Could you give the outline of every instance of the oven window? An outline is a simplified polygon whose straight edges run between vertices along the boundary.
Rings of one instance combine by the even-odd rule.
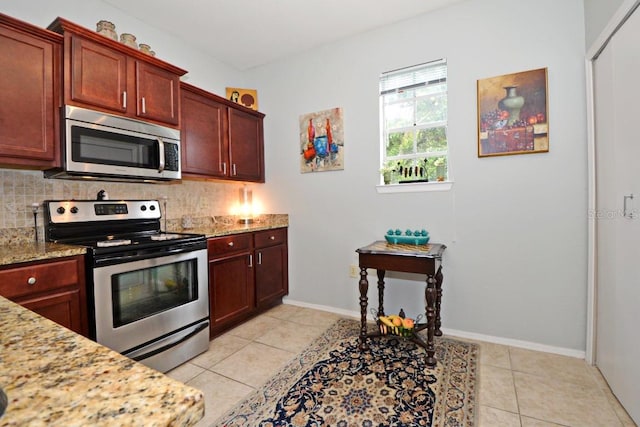
[[[197,258],[184,261],[112,275],[113,328],[116,328],[173,308],[189,303],[198,299],[197,266]]]
[[[72,140],[72,161],[79,162],[134,167],[157,169],[159,156],[157,140],[146,138],[138,137],[77,126],[72,126],[71,130]]]

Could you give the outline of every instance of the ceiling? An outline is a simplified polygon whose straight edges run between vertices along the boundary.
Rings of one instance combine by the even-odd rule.
[[[103,0],[103,1],[151,26],[162,29],[206,52],[215,59],[241,70],[263,65],[312,48],[448,6],[462,0],[401,0],[390,2],[366,0],[180,0]]]

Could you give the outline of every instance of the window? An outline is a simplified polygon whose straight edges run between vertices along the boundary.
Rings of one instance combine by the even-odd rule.
[[[445,59],[415,66],[387,72],[380,77],[381,148],[381,170],[385,184],[412,182],[448,181],[447,108],[447,67]]]

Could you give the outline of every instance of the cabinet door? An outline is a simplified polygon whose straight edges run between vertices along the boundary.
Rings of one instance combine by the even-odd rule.
[[[65,292],[18,301],[19,304],[75,332],[86,336],[87,334],[85,326],[81,320],[81,299],[79,290],[77,289]]]
[[[228,171],[228,162],[227,115],[227,106],[206,97],[183,88],[181,90],[181,145],[182,173],[216,177],[225,177]]]
[[[229,143],[230,147],[229,152],[231,167],[230,176],[234,179],[246,181],[264,182],[263,125],[263,119],[245,112],[230,107],[229,112]]]
[[[256,250],[256,298],[258,307],[268,306],[288,293],[287,260],[287,248],[285,244],[278,245]]]
[[[120,113],[126,112],[128,103],[134,102],[134,94],[127,93],[127,56],[95,42],[73,35],[71,39],[71,62],[70,91],[66,92],[72,103],[92,107],[98,107]]]
[[[60,52],[60,44],[7,28],[0,23],[0,63],[2,67],[0,79],[0,91],[2,98],[0,105],[0,163],[12,165],[56,166],[60,163],[57,154],[58,101],[57,97],[59,60]]]
[[[240,254],[228,258],[210,260],[209,265],[210,307],[211,331],[212,337],[221,328],[243,319],[251,313],[255,306],[254,299],[254,292],[253,271],[250,254]]]
[[[139,61],[136,61],[136,88],[137,92],[136,97],[137,102],[136,109],[136,115],[141,118],[154,120],[175,125],[179,125],[179,77],[175,74],[150,64]]]

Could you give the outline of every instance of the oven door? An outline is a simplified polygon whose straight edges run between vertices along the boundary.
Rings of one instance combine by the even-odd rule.
[[[95,315],[95,338],[97,342],[124,354],[146,348],[149,354],[171,346],[172,334],[176,345],[188,338],[190,329],[195,334],[205,328],[208,336],[209,301],[208,291],[207,254],[206,248],[197,250],[104,266],[96,266],[93,271],[93,307]],[[145,357],[138,352],[138,360]]]

